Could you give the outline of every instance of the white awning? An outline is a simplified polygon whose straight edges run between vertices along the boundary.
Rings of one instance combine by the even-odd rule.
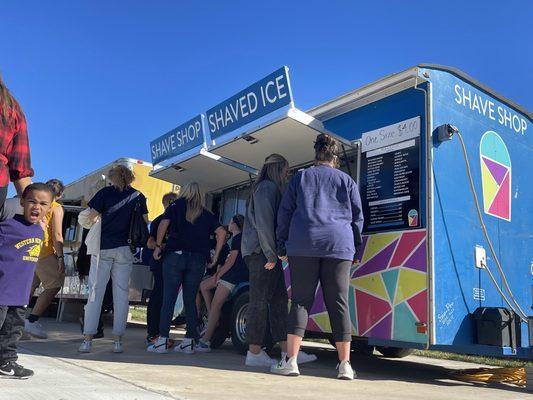
[[[291,108],[282,116],[272,121],[241,134],[228,143],[207,149],[201,149],[192,154],[188,154],[178,159],[170,166],[158,168],[150,173],[152,177],[164,180],[179,185],[183,185],[192,181],[198,182],[206,193],[220,190],[249,181],[251,175],[260,170],[266,157],[273,153],[278,153],[284,156],[289,162],[290,167],[299,166],[311,162],[314,158],[314,143],[318,134],[327,133],[333,136],[341,143],[351,148],[350,142],[326,131],[320,121],[297,109]]]
[[[291,167],[298,166],[314,160],[314,143],[318,134],[327,133],[333,136],[340,142],[350,147],[351,145],[348,141],[326,131],[321,122],[309,115],[295,108],[290,108],[282,117],[246,132],[239,136],[229,143],[209,149],[210,152],[260,170],[266,157],[273,153],[278,153],[282,155],[288,160]]]
[[[150,175],[155,178],[170,182],[174,184],[181,185],[194,181],[199,183],[202,190],[207,193],[223,189],[230,186],[248,181],[250,176],[248,172],[225,164],[203,154],[204,150],[200,150],[197,154],[183,161],[175,163],[170,166],[151,171]]]

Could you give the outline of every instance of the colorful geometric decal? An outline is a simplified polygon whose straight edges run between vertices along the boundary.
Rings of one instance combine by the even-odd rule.
[[[422,343],[426,343],[428,339],[427,334],[417,333],[416,322],[428,323],[427,310],[427,285],[426,230],[420,230],[369,235],[363,238],[361,263],[352,267],[349,298],[350,312],[353,334],[366,337]],[[331,333],[328,315],[323,300],[322,291],[319,285],[309,319],[308,330]]]
[[[483,136],[480,143],[480,159],[484,208],[485,213],[509,221],[511,220],[511,179],[512,175],[511,160],[506,145],[500,136],[495,131],[488,131]]]

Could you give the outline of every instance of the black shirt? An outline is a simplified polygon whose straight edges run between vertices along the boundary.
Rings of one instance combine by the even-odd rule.
[[[141,192],[137,197],[132,198],[136,190],[130,187],[120,192],[115,186],[107,186],[96,193],[94,197],[89,201],[88,206],[101,214],[102,218],[101,249],[111,249],[129,245],[127,244],[130,222],[134,207],[137,202],[141,202],[142,214],[148,214],[145,197]],[[120,202],[124,203],[119,207]]]
[[[241,245],[242,234],[239,233],[233,237],[231,245],[231,251],[238,251],[238,254],[234,264],[225,274],[220,277],[220,279],[234,284],[237,284],[248,280],[248,270],[242,258]]]
[[[170,220],[169,233],[166,245],[166,251],[185,251],[204,255],[208,259],[210,250],[210,236],[220,225],[215,216],[210,212],[204,209],[201,215],[197,218],[193,225],[185,219],[187,207],[186,199],[178,199],[171,204],[165,212],[164,219]]]

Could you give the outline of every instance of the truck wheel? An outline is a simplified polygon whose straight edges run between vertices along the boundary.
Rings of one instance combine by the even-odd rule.
[[[238,296],[233,303],[233,308],[231,320],[231,339],[234,346],[239,353],[244,354],[248,351],[248,344],[246,340],[246,322],[249,299],[249,294],[247,290]],[[274,344],[271,337],[269,323],[267,322],[265,337],[263,341],[263,347],[267,353],[273,348]]]
[[[395,347],[381,346],[377,346],[376,348],[384,357],[391,358],[402,358],[412,354],[413,350],[414,349],[399,348]]]
[[[249,299],[249,293],[246,291],[238,296],[233,303],[233,307],[231,321],[231,339],[234,346],[238,352],[244,354],[248,349],[248,345],[246,341],[246,322]]]

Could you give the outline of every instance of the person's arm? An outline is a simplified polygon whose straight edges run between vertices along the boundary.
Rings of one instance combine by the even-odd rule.
[[[278,211],[277,220],[276,239],[277,237],[277,252],[280,258],[285,261],[287,261],[285,244],[288,239],[290,226],[293,214],[296,208],[297,188],[297,178],[295,175],[291,180],[284,194]]]
[[[26,187],[30,185],[32,182],[31,177],[25,177],[12,182],[14,186],[16,190],[16,191],[19,196],[23,196],[22,195]]]
[[[275,234],[276,204],[276,189],[273,185],[261,184],[254,195],[255,226],[258,236],[260,246],[267,260],[265,268],[272,269],[275,265],[277,261]]]
[[[156,238],[152,237],[154,236],[149,236],[147,243],[147,248],[153,250],[156,248]]]
[[[170,226],[170,219],[162,219],[160,223],[158,228],[157,235],[153,257],[155,260],[159,260],[161,257],[161,247],[167,231],[169,226]]]
[[[226,232],[222,226],[218,226],[215,231],[216,242],[215,253],[211,262],[208,266],[208,268],[212,268],[218,260],[221,251],[226,241]]]
[[[52,210],[51,224],[52,230],[52,242],[55,253],[58,259],[59,270],[61,274],[64,270],[64,258],[63,245],[64,241],[62,232],[64,212],[62,207],[57,207]]]
[[[231,250],[227,259],[223,266],[217,271],[216,275],[218,279],[217,280],[219,279],[227,272],[233,267],[238,256],[239,252],[238,250]]]
[[[352,213],[352,227],[354,238],[354,244],[356,249],[356,253],[354,261],[357,261],[359,251],[358,247],[362,244],[362,232],[363,228],[364,218],[362,210],[362,205],[359,191],[357,186],[354,181],[350,193],[350,197]]]
[[[18,195],[21,196],[24,190],[31,182],[31,178],[34,174],[31,164],[30,151],[25,118],[22,116],[18,116],[18,128],[13,138],[10,152],[7,155],[8,161],[7,165],[9,170],[10,178],[14,185]]]

